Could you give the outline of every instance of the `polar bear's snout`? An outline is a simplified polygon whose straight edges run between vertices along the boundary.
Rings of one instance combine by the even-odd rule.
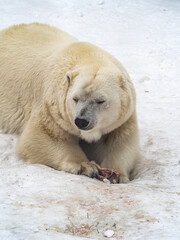
[[[89,125],[89,121],[85,119],[81,118],[83,119],[79,118],[76,118],[75,121],[76,126],[80,129],[85,130],[89,130],[88,125]]]
[[[90,104],[86,102],[81,102],[76,105],[80,105],[76,107],[78,108],[77,109],[77,113],[74,122],[77,127],[82,130],[91,130],[95,125],[97,121],[96,122],[96,117],[95,110],[92,104]]]
[[[93,129],[96,123],[96,121],[92,117],[84,115],[79,115],[75,118],[74,122],[77,127],[82,130],[86,130],[85,131]]]

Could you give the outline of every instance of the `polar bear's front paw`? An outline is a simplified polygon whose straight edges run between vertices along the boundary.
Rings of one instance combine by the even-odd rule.
[[[128,177],[120,174],[119,177],[119,183],[126,183],[130,182],[130,181]]]
[[[77,173],[78,174],[86,175],[87,176],[93,178],[97,178],[99,173],[101,170],[100,166],[93,161],[89,162],[82,162],[80,165],[80,167]]]
[[[84,161],[79,163],[75,162],[67,162],[63,164],[58,168],[58,170],[62,170],[66,172],[68,172],[74,174],[81,175],[85,175],[92,178],[97,178],[99,173],[101,170],[100,166],[93,161],[89,162]]]

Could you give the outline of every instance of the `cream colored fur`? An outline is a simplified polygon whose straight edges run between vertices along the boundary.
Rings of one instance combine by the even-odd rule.
[[[62,170],[76,174],[83,174],[92,177],[96,176],[100,167],[116,169],[120,174],[120,182],[128,182],[130,174],[136,164],[140,160],[137,122],[135,104],[136,104],[134,87],[126,71],[116,59],[106,52],[92,44],[80,42],[68,34],[50,26],[36,23],[32,24],[14,26],[0,32],[0,126],[5,132],[18,134],[17,153],[19,157],[29,162],[45,164],[58,170]],[[74,122],[77,114],[89,104],[93,105],[92,110],[88,113],[94,122],[94,127],[89,130],[82,130],[77,127]],[[98,106],[97,99],[102,98],[106,101]],[[76,98],[80,101],[77,103],[72,99]]]

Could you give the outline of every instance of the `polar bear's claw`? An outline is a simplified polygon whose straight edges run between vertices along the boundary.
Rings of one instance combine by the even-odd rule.
[[[97,178],[98,174],[99,174],[100,166],[94,162],[92,161],[90,162],[82,162],[80,165],[80,170],[78,170],[78,174],[86,175],[87,176],[93,178]]]

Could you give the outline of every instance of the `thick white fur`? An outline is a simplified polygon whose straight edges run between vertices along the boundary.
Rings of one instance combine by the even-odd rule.
[[[130,174],[136,164],[140,159],[139,150],[138,132],[135,105],[135,91],[128,74],[122,66],[116,59],[106,52],[91,44],[80,42],[68,34],[50,26],[36,23],[26,25],[24,24],[12,27],[0,32],[0,126],[5,132],[19,134],[19,139],[17,145],[17,154],[22,158],[32,163],[39,163],[47,165],[59,170],[63,170],[68,172],[77,174],[80,173],[91,177],[96,175],[100,164],[102,167],[116,169],[120,174],[120,182],[128,182]],[[98,112],[97,123],[94,128],[88,131],[79,130],[74,123],[74,119],[77,111],[76,104],[72,99],[76,94],[84,101],[101,97],[105,97],[106,101]]]

